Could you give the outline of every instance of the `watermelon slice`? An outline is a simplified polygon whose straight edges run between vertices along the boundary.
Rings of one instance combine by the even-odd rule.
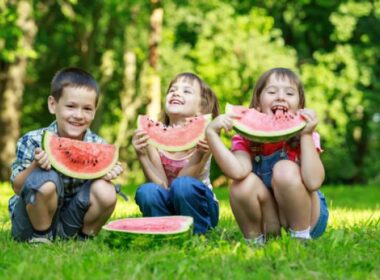
[[[189,216],[164,216],[160,217],[152,217],[126,218],[112,221],[102,227],[106,234],[106,238],[109,243],[114,246],[145,245],[150,246],[155,244],[170,243],[180,243],[188,239],[192,235],[193,229],[193,218]]]
[[[162,150],[165,150],[170,152],[183,151],[195,147],[199,141],[204,138],[205,128],[211,119],[211,115],[209,114],[195,117],[187,118],[185,124],[172,127],[174,126],[166,126],[160,122],[154,121],[147,116],[139,115],[137,123],[138,128],[144,130],[150,138],[148,143]]]
[[[239,134],[248,139],[257,142],[265,143],[268,142],[277,142],[286,140],[298,134],[306,125],[306,121],[298,114],[284,113],[281,111],[276,112],[276,115],[270,115],[264,114],[252,108],[249,109],[243,106],[238,106],[227,104],[226,107],[226,113],[232,113],[238,117],[233,120],[233,124],[234,128]]]
[[[116,146],[108,144],[92,143],[85,142],[68,138],[60,137],[53,133],[45,130],[43,137],[42,145],[44,150],[47,154],[51,164],[56,170],[69,177],[81,179],[93,179],[101,177],[108,173],[114,166],[118,158],[118,150]]]

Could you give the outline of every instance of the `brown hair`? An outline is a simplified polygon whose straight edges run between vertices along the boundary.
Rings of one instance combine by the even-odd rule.
[[[63,93],[63,89],[70,86],[73,87],[84,87],[90,90],[94,90],[96,94],[96,106],[99,98],[99,87],[96,81],[92,75],[85,71],[81,69],[74,67],[69,67],[60,70],[55,74],[51,82],[51,88],[50,93],[54,98],[58,102]]]
[[[183,79],[188,80],[192,82],[195,81],[199,84],[200,88],[201,96],[201,110],[202,114],[212,114],[213,119],[219,115],[219,106],[218,101],[216,95],[208,85],[199,77],[195,74],[186,72],[176,75],[175,77],[170,83],[167,92],[169,91],[173,84],[177,82],[178,80]],[[169,119],[168,115],[164,112],[163,121],[165,125],[169,125]]]
[[[255,108],[259,107],[260,103],[260,98],[263,91],[271,75],[274,74],[278,78],[285,79],[283,78],[288,78],[290,82],[295,84],[299,93],[300,100],[299,104],[299,108],[305,108],[305,97],[304,88],[302,83],[298,77],[294,72],[287,68],[273,68],[262,74],[256,83],[253,92],[253,96],[249,108]]]

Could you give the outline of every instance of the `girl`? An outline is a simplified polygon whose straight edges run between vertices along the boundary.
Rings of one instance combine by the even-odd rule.
[[[219,136],[221,129],[228,131],[232,129],[232,118],[237,117],[232,115],[221,115],[209,124],[206,131],[206,139],[217,163],[225,174],[233,180],[230,190],[230,202],[234,215],[243,234],[248,243],[263,244],[265,240],[265,233],[279,234],[281,226],[289,229],[291,236],[301,239],[315,238],[321,235],[325,230],[328,218],[328,212],[325,200],[319,189],[324,179],[324,168],[319,157],[320,147],[319,136],[315,131],[318,121],[315,110],[306,109],[303,85],[298,78],[291,70],[283,68],[274,68],[263,74],[258,81],[255,87],[250,107],[269,115],[274,115],[278,110],[294,113],[299,112],[308,123],[299,136],[286,142],[261,144],[253,143],[239,135],[233,136],[231,152],[224,146]]]
[[[149,182],[139,187],[135,196],[135,200],[144,216],[188,215],[194,217],[194,233],[205,233],[208,228],[216,227],[218,220],[219,206],[213,193],[209,177],[211,155],[206,140],[201,140],[196,147],[188,151],[171,153],[156,149],[148,144],[148,137],[143,130],[136,130],[133,137],[132,142],[145,175]],[[193,73],[181,73],[175,77],[169,86],[165,100],[165,107],[164,124],[169,125],[182,125],[188,117],[212,113],[213,118],[219,114],[219,108],[216,96],[206,83]]]

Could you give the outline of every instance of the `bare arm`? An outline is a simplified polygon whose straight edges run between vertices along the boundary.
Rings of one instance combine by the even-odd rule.
[[[308,124],[301,133],[300,139],[301,157],[301,172],[304,184],[309,191],[314,191],[319,189],[322,184],[324,180],[325,174],[324,167],[317,151],[315,147],[312,135],[313,132],[318,123],[318,119],[314,110],[305,109],[300,112],[308,122]]]
[[[227,148],[221,140],[219,136],[221,129],[229,132],[232,128],[232,118],[228,115],[220,115],[209,124],[206,130],[206,137],[211,151],[217,163],[221,169],[224,174],[230,178],[236,180],[240,180],[246,177],[250,173],[252,169],[252,165],[250,156],[247,152],[239,151],[233,153]]]
[[[51,165],[47,155],[45,151],[44,151],[40,148],[36,148],[34,154],[34,159],[30,165],[25,169],[17,174],[13,182],[13,188],[16,194],[20,194],[22,188],[24,184],[26,179],[33,170],[39,167],[43,169],[48,170],[51,168]]]
[[[168,188],[168,180],[164,170],[157,150],[149,145],[147,142],[149,138],[144,131],[140,130],[136,130],[133,137],[132,142],[136,152],[137,156],[147,180],[153,182],[166,188]]]
[[[179,172],[178,176],[190,176],[198,179],[204,169],[211,155],[209,148],[209,147],[206,140],[201,140],[198,144],[196,150],[190,159],[187,165]]]

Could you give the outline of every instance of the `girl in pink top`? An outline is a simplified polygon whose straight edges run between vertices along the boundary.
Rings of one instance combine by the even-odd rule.
[[[149,182],[139,187],[135,196],[135,200],[144,216],[188,215],[194,217],[194,233],[203,233],[217,225],[219,213],[219,207],[212,190],[209,177],[211,153],[205,140],[199,141],[197,147],[187,151],[171,153],[156,149],[148,144],[148,137],[144,131],[136,129],[132,142],[145,175]],[[165,109],[164,124],[169,125],[180,125],[185,122],[187,117],[192,117],[202,114],[212,114],[215,118],[219,113],[219,108],[216,96],[204,81],[194,74],[190,73],[183,73],[176,76],[169,86],[165,101]]]
[[[295,113],[299,112],[307,122],[306,127],[301,131],[300,135],[286,142],[260,144],[252,142],[238,135],[233,137],[231,151],[225,147],[219,136],[221,130],[230,131],[232,127],[232,121],[233,115],[221,115],[210,123],[206,131],[206,138],[216,161],[226,176],[232,178],[233,182],[230,188],[230,202],[234,215],[247,243],[262,244],[266,241],[266,234],[279,234],[281,227],[289,229],[291,236],[302,240],[319,237],[325,231],[328,219],[328,212],[325,199],[319,189],[324,179],[324,168],[319,156],[320,149],[319,136],[315,131],[318,121],[315,110],[305,108],[305,100],[303,86],[299,79],[291,70],[284,68],[274,68],[263,74],[259,79],[254,90],[250,108],[254,108],[266,114],[273,115],[278,111]]]

